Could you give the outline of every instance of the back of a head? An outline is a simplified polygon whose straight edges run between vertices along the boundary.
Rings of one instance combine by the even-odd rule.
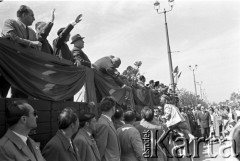
[[[59,129],[64,129],[68,128],[71,124],[76,122],[78,118],[78,116],[74,110],[70,107],[66,107],[68,108],[63,109],[58,118],[58,123]]]
[[[17,11],[17,17],[20,17],[24,14],[28,14],[30,10],[30,8],[29,7],[25,5],[21,5]]]
[[[147,81],[146,80],[145,76],[141,75],[140,77],[139,75],[139,80],[143,82]]]
[[[121,65],[121,59],[117,57],[114,57],[112,60],[114,67],[117,68]]]
[[[123,109],[120,107],[118,107],[119,108],[116,108],[114,116],[113,114],[114,119],[120,120],[118,119],[121,119],[123,116]]]
[[[145,121],[151,122],[153,120],[154,116],[153,110],[147,106],[145,106],[141,111],[141,115],[144,120],[145,118]]]
[[[28,116],[29,114],[29,109],[26,107],[27,101],[23,100],[18,100],[11,102],[8,106],[7,104],[6,115],[7,119],[7,123],[10,127],[18,123],[18,122],[22,116]]]
[[[135,112],[130,110],[131,111],[126,111],[124,114],[124,121],[127,122],[131,122],[135,121],[136,117]]]
[[[109,96],[105,97],[104,97],[100,103],[100,108],[102,112],[107,112],[111,110],[115,105],[116,107],[116,102],[113,97]]]
[[[42,30],[43,28],[44,26],[45,28],[46,22],[45,22],[40,21],[36,23],[35,26],[35,30],[38,32]]]

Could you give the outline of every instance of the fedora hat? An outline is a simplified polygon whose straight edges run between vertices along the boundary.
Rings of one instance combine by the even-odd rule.
[[[81,39],[85,39],[84,38],[83,36],[82,38],[80,34],[75,34],[77,35],[72,36],[71,40],[72,40],[71,44],[72,44],[76,41]]]

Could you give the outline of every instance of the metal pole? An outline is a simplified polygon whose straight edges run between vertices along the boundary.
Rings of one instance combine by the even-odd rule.
[[[193,72],[194,82],[195,92],[196,98],[197,96],[197,90],[196,86],[195,75],[194,70],[193,68]]]
[[[173,74],[173,67],[172,63],[171,52],[169,40],[168,29],[166,15],[166,10],[164,9],[165,24],[166,33],[167,45],[168,54],[169,68],[170,75],[171,85],[173,87],[173,91],[175,94],[175,86]]]

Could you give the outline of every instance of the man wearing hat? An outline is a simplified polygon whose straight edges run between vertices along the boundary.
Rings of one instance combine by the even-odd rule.
[[[74,46],[74,48],[72,50],[73,58],[75,61],[75,63],[77,66],[82,65],[86,66],[90,68],[91,68],[91,63],[88,57],[82,50],[82,49],[84,46],[84,40],[83,42],[84,37],[80,37],[82,36],[79,34],[74,35],[71,39],[72,39],[71,45],[72,43]]]
[[[75,21],[71,23],[65,28],[60,28],[57,33],[58,37],[57,38],[53,40],[53,45],[54,55],[58,56],[59,58],[63,58],[67,60],[73,61],[73,57],[72,53],[69,48],[67,44],[67,41],[68,43],[70,37],[70,33],[74,26],[81,21],[82,14],[78,15]]]
[[[80,128],[73,141],[76,147],[77,145],[79,155],[81,161],[100,161],[100,154],[95,140],[92,135],[96,129],[95,124],[96,126],[96,121],[95,116],[94,114],[85,112],[86,113],[81,114],[79,118],[80,124]]]

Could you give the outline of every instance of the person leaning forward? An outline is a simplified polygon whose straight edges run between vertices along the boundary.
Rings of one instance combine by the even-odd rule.
[[[78,149],[73,143],[72,145],[71,137],[77,132],[79,125],[79,120],[77,114],[70,108],[65,108],[60,114],[58,118],[59,122],[58,120],[59,129],[56,134],[45,146],[42,153],[44,157],[47,161],[80,161],[80,159],[78,153]]]
[[[66,43],[69,41],[70,35],[71,30],[73,29],[75,25],[81,21],[82,14],[81,14],[77,16],[74,22],[70,23],[66,28],[60,28],[57,33],[58,37],[57,38],[53,40],[53,45],[54,55],[58,56],[60,59],[65,58],[63,59],[69,60],[73,62],[74,62],[73,56],[71,51]]]
[[[45,161],[45,160],[42,155],[39,147],[37,143],[28,136],[29,132],[33,129],[37,127],[37,123],[36,122],[37,116],[36,112],[33,107],[24,100],[17,100],[8,105],[6,111],[7,124],[9,125],[9,128],[5,134],[0,140],[0,160],[3,161],[16,161],[14,160],[21,161]]]

